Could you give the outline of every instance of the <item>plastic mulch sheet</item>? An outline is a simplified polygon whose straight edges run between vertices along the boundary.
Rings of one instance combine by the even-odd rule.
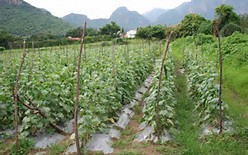
[[[101,151],[105,154],[113,153],[114,149],[111,147],[112,143],[111,139],[108,134],[94,134],[87,144],[87,146],[86,144],[87,150],[94,151]]]
[[[52,135],[44,135],[46,134],[40,135],[38,136],[34,138],[34,139],[36,143],[35,144],[35,148],[41,148],[43,149],[51,145],[59,142],[63,140],[64,138],[64,136],[56,133]]]

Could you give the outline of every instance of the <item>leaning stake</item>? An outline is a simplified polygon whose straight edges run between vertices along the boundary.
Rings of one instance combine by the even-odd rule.
[[[19,67],[19,69],[17,75],[16,81],[14,89],[14,102],[15,114],[15,118],[14,122],[15,126],[15,149],[16,155],[18,150],[19,144],[18,136],[19,138],[18,127],[19,120],[18,113],[18,108],[17,104],[18,98],[18,86],[21,74],[22,68],[25,60],[26,54],[25,41],[24,39],[23,46],[23,54],[21,63]]]
[[[218,30],[218,43],[219,55],[220,75],[220,79],[219,83],[220,81],[219,90],[219,97],[218,101],[219,107],[219,134],[223,133],[222,132],[222,127],[223,129],[222,124],[222,85],[223,81],[222,76],[222,71],[223,73],[222,69],[223,65],[222,67],[222,56],[221,45],[220,34]]]
[[[160,125],[159,112],[159,107],[157,106],[159,106],[158,102],[159,104],[160,93],[160,89],[161,85],[162,77],[163,72],[164,64],[166,57],[169,47],[170,41],[173,31],[172,31],[168,37],[167,39],[166,48],[164,52],[164,57],[163,57],[161,66],[159,79],[158,92],[156,100],[156,104],[155,108],[156,112],[156,125],[157,125],[156,129],[157,127],[156,131],[155,131],[159,139],[161,133],[162,132],[158,130],[161,130],[161,128],[157,126]]]
[[[86,29],[86,23],[85,21],[84,26],[83,33],[81,38],[81,42],[79,55],[78,60],[78,65],[76,81],[76,98],[74,114],[74,129],[76,142],[77,152],[78,155],[81,155],[80,146],[78,131],[78,108],[79,102],[80,86],[79,82],[80,80],[80,67],[82,54],[84,47],[83,49],[84,43],[84,41]]]

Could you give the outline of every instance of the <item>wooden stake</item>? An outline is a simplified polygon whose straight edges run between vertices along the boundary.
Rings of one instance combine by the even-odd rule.
[[[69,60],[68,51],[68,45],[66,45],[66,66],[70,65],[69,64]]]
[[[161,56],[162,54],[162,39],[159,44],[159,52]]]
[[[26,98],[28,101],[30,105],[27,104],[23,102],[20,98],[18,94],[17,95],[17,101],[23,105],[27,108],[33,111],[34,114],[38,114],[43,118],[49,121],[49,123],[48,121],[49,126],[53,128],[59,133],[66,136],[67,135],[69,134],[67,133],[61,128],[57,125],[51,122],[49,120],[45,114],[37,107],[34,105],[36,105],[31,99],[27,98]]]
[[[33,66],[34,52],[34,43],[32,40],[32,50],[31,63],[30,70],[29,79],[29,83],[32,79],[33,70]]]
[[[130,59],[129,52],[128,43],[126,43],[126,48],[127,58],[127,62],[129,65],[129,57]],[[140,53],[140,50],[139,51]]]
[[[161,130],[160,132],[161,128],[158,126],[162,123],[160,123],[159,114],[160,109],[159,108],[159,103],[158,105],[160,98],[160,94],[161,84],[163,71],[165,59],[166,59],[167,53],[169,49],[170,40],[173,32],[173,30],[168,37],[167,39],[166,48],[164,52],[164,56],[163,57],[161,66],[160,71],[159,82],[158,89],[158,93],[157,95],[155,109],[156,113],[156,117],[155,120],[156,118],[155,122],[156,120],[157,129],[155,129],[156,135],[157,133],[158,138],[160,138],[161,134]]]
[[[194,34],[194,40],[195,48],[195,52],[196,56],[195,54],[196,58],[196,62],[198,59],[198,52],[197,54],[198,50],[197,52],[198,49],[196,41],[196,36]]]
[[[75,46],[74,49],[74,67],[76,70],[76,55]]]
[[[38,48],[39,58],[41,58],[41,54],[39,45],[38,43]]]
[[[219,107],[219,134],[223,133],[222,132],[223,127],[222,118],[222,86],[223,82],[222,75],[223,71],[222,68],[223,70],[222,61],[222,55],[221,44],[220,33],[218,30],[218,43],[219,55],[219,59],[220,75],[220,79],[219,83],[220,81],[219,90],[219,97],[218,101]]]
[[[19,147],[19,134],[18,127],[19,123],[18,108],[17,102],[18,100],[17,96],[18,92],[18,86],[21,74],[22,68],[25,60],[26,54],[25,41],[24,39],[23,46],[23,54],[21,63],[19,67],[19,69],[17,75],[16,81],[14,89],[14,100],[15,116],[14,122],[15,126],[15,149],[16,155]]]
[[[113,45],[112,53],[113,67],[112,73],[114,78],[114,83],[113,83],[115,90],[116,88],[117,83],[116,80],[116,67],[115,58],[116,60],[115,55],[115,51],[116,45]]]
[[[80,53],[79,51],[78,64],[77,74],[76,83],[76,98],[74,114],[74,129],[76,142],[77,152],[78,155],[81,155],[80,144],[78,132],[78,107],[79,103],[80,87],[80,71],[81,59],[84,47],[84,42],[86,30],[86,23],[85,21],[84,26],[83,33],[81,38]]]

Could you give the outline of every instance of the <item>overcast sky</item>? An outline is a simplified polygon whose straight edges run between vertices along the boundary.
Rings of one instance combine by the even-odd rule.
[[[92,19],[99,18],[109,18],[112,12],[116,9],[121,6],[126,6],[129,10],[133,11],[137,11],[142,14],[153,9],[154,8],[161,8],[168,9],[173,8],[181,4],[182,3],[191,0],[23,0],[38,8],[43,8],[49,11],[54,15],[58,17],[62,17],[68,14],[73,13],[84,14],[88,16],[88,17]]]

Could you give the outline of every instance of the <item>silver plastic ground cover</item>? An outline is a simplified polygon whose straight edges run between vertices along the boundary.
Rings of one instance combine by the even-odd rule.
[[[77,152],[76,143],[75,143],[69,147],[65,152],[66,155],[68,154],[75,153]]]
[[[215,127],[210,126],[212,125],[206,124],[204,125],[202,125],[202,130],[201,128],[200,137],[201,137],[213,134],[217,134],[219,133],[219,129]],[[223,132],[228,133],[234,133],[235,131],[233,127],[233,125],[231,121],[224,121],[223,124]]]
[[[92,137],[86,145],[87,150],[94,151],[101,151],[105,154],[109,154],[114,152],[114,149],[110,146],[112,146],[112,142],[110,136],[107,134],[96,134],[92,135]]]
[[[114,138],[119,139],[121,135],[120,131],[116,129],[112,129],[114,128],[110,129],[109,134],[110,138]]]
[[[144,96],[138,92],[136,92],[135,95],[135,100],[138,101],[142,100],[142,96]]]
[[[147,92],[148,90],[149,89],[144,86],[143,86],[139,88],[138,91],[140,94],[143,94]]]
[[[158,142],[158,137],[154,135],[154,128],[150,126],[146,126],[146,124],[142,123],[141,125],[140,123],[139,129],[142,130],[139,134],[138,132],[138,134],[134,140],[134,141],[139,142],[143,142],[150,141],[155,143]],[[167,142],[168,141],[172,140],[172,137],[167,130],[163,130],[165,131],[163,132],[160,138],[160,142],[163,143]]]
[[[41,148],[44,149],[49,146],[51,146],[51,145],[59,142],[63,140],[64,138],[64,136],[56,133],[52,135],[44,135],[46,134],[40,135],[34,138],[35,142],[35,146],[33,147],[37,148]]]
[[[129,117],[126,113],[122,113],[120,116],[120,117],[117,123],[116,122],[116,126],[120,127],[121,128],[125,129],[128,124],[130,121]]]
[[[152,134],[154,130],[153,127],[148,126],[144,128],[143,131],[140,132],[134,140],[134,141],[138,142],[142,142],[147,140],[147,138],[149,138]]]

